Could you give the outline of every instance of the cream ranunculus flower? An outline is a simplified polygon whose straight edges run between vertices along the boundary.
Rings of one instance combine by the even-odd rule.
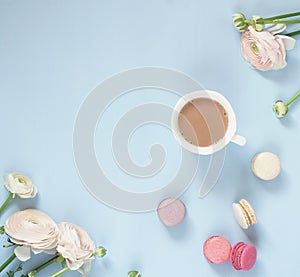
[[[87,274],[86,269],[90,267],[90,260],[93,259],[93,255],[96,249],[94,243],[91,239],[87,232],[81,228],[73,224],[64,222],[60,224],[59,230],[60,228],[60,233],[58,242],[57,251],[59,253],[66,259],[66,263],[70,270],[75,270],[84,271],[85,276]]]
[[[10,238],[11,241],[19,246],[15,248],[15,253],[19,260],[24,261],[28,260],[30,257],[30,249],[36,254],[41,252],[45,252],[51,254],[56,253],[56,249],[58,241],[59,234],[59,230],[55,222],[46,214],[38,210],[30,209],[25,210],[17,212],[8,218],[5,223],[4,228],[6,233]]]
[[[295,39],[287,36],[281,35],[268,31],[255,31],[250,25],[247,30],[242,33],[241,40],[241,47],[242,53],[245,59],[250,65],[256,69],[263,71],[272,70],[277,70],[286,67],[286,51],[294,48],[295,43]]]
[[[15,195],[19,196],[21,198],[33,198],[37,194],[37,190],[36,186],[33,185],[31,180],[27,177],[23,175],[16,173],[11,173],[9,174],[5,174],[4,177],[4,185],[8,191]]]

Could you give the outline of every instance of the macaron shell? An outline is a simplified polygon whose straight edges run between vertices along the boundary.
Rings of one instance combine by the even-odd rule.
[[[240,265],[241,269],[247,271],[249,270],[255,265],[257,257],[257,251],[255,246],[251,244],[247,244],[243,250],[242,251],[240,259]]]
[[[177,225],[181,223],[184,219],[186,214],[186,210],[185,206],[182,201],[178,199],[169,198],[164,200],[159,204],[157,212],[159,218],[163,224],[169,227],[172,227]]]
[[[232,206],[233,212],[236,219],[239,225],[244,229],[248,229],[250,222],[248,222],[247,217],[243,209],[240,205],[239,203],[233,203]]]
[[[255,176],[256,176],[261,179],[266,181],[275,179],[280,173],[281,169],[281,163],[279,157],[273,153],[269,152],[263,152],[258,154],[253,158],[252,163],[252,170]]]
[[[213,264],[222,264],[229,260],[232,248],[230,243],[224,238],[220,236],[213,236],[208,239],[205,242],[203,246],[203,254],[208,261]]]

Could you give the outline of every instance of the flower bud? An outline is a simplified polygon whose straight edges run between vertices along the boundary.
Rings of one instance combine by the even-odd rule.
[[[245,31],[248,27],[248,23],[244,20],[246,20],[245,16],[241,13],[235,13],[237,14],[233,14],[233,23],[237,31],[241,32]]]
[[[273,107],[273,109],[275,113],[278,118],[283,118],[288,112],[288,108],[282,100],[277,100],[279,101],[276,101]]]
[[[101,258],[105,256],[107,252],[107,250],[103,247],[101,246],[97,248],[94,254],[95,254],[95,256],[101,257]]]
[[[138,271],[131,271],[129,272],[128,273],[128,277],[142,277],[141,273],[140,275]]]
[[[65,258],[60,255],[59,254],[55,261],[58,263],[61,263],[63,266],[65,263]]]
[[[264,28],[264,21],[262,17],[260,16],[252,16],[252,27],[257,31],[262,31]]]
[[[37,271],[35,270],[33,271],[32,271],[28,273],[28,277],[35,277],[37,273]]]

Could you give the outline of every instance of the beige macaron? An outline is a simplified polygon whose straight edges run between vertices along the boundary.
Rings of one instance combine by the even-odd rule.
[[[233,203],[232,206],[234,215],[239,225],[244,229],[248,229],[248,227],[252,225],[257,223],[257,220],[256,215],[254,210],[247,200],[243,199],[242,199],[237,203]]]
[[[276,178],[280,173],[281,169],[281,163],[279,157],[273,153],[269,152],[263,152],[259,153],[253,158],[252,163],[252,170],[254,174],[254,175],[263,180],[272,180]]]

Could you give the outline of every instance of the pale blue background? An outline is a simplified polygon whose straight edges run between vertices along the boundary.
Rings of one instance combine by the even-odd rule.
[[[295,1],[252,0],[212,1],[153,0],[149,1],[43,0],[0,0],[0,124],[1,128],[0,159],[0,173],[18,171],[31,177],[39,189],[38,199],[13,202],[0,219],[2,225],[7,216],[21,208],[35,207],[47,212],[58,222],[71,221],[85,228],[98,245],[103,244],[109,251],[106,259],[95,261],[90,276],[117,277],[126,276],[128,269],[139,269],[144,277],[183,276],[248,276],[263,277],[298,276],[300,272],[299,266],[300,226],[298,220],[300,186],[299,181],[299,129],[300,105],[295,103],[286,119],[279,121],[272,112],[272,104],[277,98],[287,99],[300,88],[299,78],[300,62],[300,43],[288,55],[288,65],[283,71],[260,73],[249,68],[240,56],[239,35],[232,27],[231,13],[242,11],[248,16],[259,14],[267,16],[299,10],[299,3]],[[89,194],[81,182],[74,164],[72,149],[72,133],[75,119],[81,103],[95,86],[113,74],[135,67],[151,65],[165,67],[181,71],[192,77],[205,87],[223,93],[231,102],[236,112],[239,132],[247,137],[248,142],[244,149],[232,144],[227,147],[226,161],[221,178],[211,194],[203,200],[196,198],[202,172],[182,198],[187,207],[187,218],[182,225],[172,229],[165,228],[159,221],[155,213],[141,214],[127,214],[112,209],[102,204]],[[206,238],[216,234],[226,236],[232,244],[241,240],[254,243],[258,249],[258,262],[250,272],[235,272],[229,264],[212,266],[202,257],[202,245]],[[141,164],[147,163],[147,149],[141,144],[154,131],[156,141],[161,138],[161,143],[171,148],[170,161],[177,170],[176,155],[181,151],[170,132],[155,126],[150,126],[136,134],[130,146],[133,159]],[[250,167],[252,158],[258,151],[273,151],[281,157],[283,169],[281,176],[273,182],[262,182],[253,176]],[[231,211],[231,202],[246,197],[256,209],[259,224],[245,232],[236,224]],[[157,91],[152,93],[155,99],[173,106],[178,99],[173,95]],[[123,103],[141,103],[150,96],[142,92],[136,97],[129,96]],[[27,263],[25,269],[31,269],[42,262],[47,256],[39,255]],[[168,164],[164,177],[166,184],[172,176],[172,167]],[[59,269],[57,264],[37,276],[47,276]],[[4,260],[12,251],[0,248],[0,261]],[[6,189],[0,188],[1,202],[7,195]],[[68,272],[63,276],[80,276],[74,272]],[[114,108],[123,107],[121,100]],[[115,170],[114,175],[122,174]],[[109,126],[109,121],[102,123]]]

